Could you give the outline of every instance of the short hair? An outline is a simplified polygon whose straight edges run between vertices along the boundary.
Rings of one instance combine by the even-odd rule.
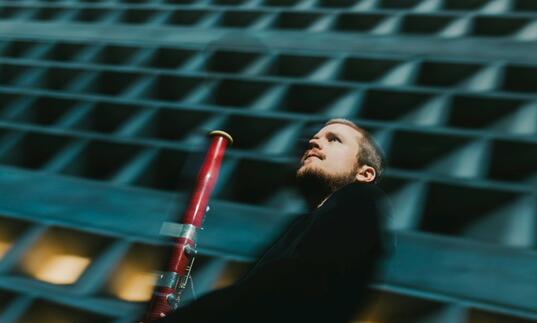
[[[360,149],[357,156],[357,161],[359,165],[366,165],[370,166],[374,168],[376,172],[376,176],[373,182],[375,184],[379,182],[382,175],[384,171],[384,154],[382,150],[367,131],[362,128],[358,126],[353,122],[347,119],[339,118],[329,119],[325,124],[325,126],[332,124],[343,124],[351,127],[356,130],[362,135],[358,142]]]

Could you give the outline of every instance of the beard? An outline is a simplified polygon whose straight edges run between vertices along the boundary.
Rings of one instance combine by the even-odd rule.
[[[314,167],[300,167],[296,173],[296,180],[298,188],[307,200],[313,205],[320,202],[332,193],[344,186],[355,182],[355,176],[358,170],[358,164],[349,171],[344,173],[332,174],[327,174],[324,170]]]

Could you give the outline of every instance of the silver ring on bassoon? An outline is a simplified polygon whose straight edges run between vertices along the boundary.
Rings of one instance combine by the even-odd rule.
[[[169,222],[163,222],[160,232],[161,235],[173,237],[178,238],[184,238],[195,242],[197,227],[191,224],[184,224]]]
[[[178,273],[174,272],[161,272],[158,279],[156,283],[156,286],[161,287],[171,288],[175,290],[176,290],[179,284],[181,276]]]

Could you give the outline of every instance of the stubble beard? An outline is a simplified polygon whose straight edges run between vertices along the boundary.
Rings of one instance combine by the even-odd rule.
[[[308,201],[312,204],[319,203],[332,193],[346,185],[355,182],[355,176],[358,170],[358,165],[356,165],[349,171],[344,173],[332,174],[328,174],[323,170],[313,166],[302,166],[297,170],[296,175],[297,184],[299,189]]]

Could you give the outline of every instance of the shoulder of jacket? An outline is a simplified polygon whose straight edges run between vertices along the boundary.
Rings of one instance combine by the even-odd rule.
[[[353,183],[345,186],[333,193],[334,200],[347,200],[353,201],[366,199],[377,200],[386,200],[387,196],[385,192],[376,185],[372,184]]]
[[[387,194],[375,184],[368,184],[354,183],[346,186],[333,193],[331,197],[327,200],[325,204],[316,210],[316,214],[326,215],[335,212],[351,215],[358,213],[376,214],[384,227],[391,222],[392,207]]]

